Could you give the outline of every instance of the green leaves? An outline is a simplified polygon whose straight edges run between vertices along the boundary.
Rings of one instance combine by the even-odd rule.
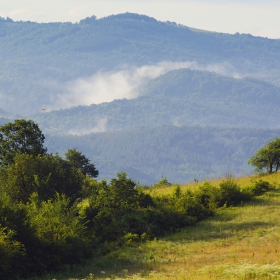
[[[18,201],[27,202],[30,196],[34,192],[38,192],[40,199],[45,200],[52,198],[56,192],[67,195],[71,199],[72,203],[76,198],[80,197],[84,178],[83,174],[69,163],[61,158],[60,156],[48,154],[43,156],[39,155],[35,157],[27,154],[19,154],[14,157],[14,163],[10,164],[3,170],[1,172],[0,182],[2,183],[2,187],[14,201]]]
[[[90,161],[85,155],[80,152],[75,148],[73,149],[68,149],[65,155],[68,162],[72,165],[77,169],[81,170],[81,172],[85,175],[87,175],[94,178],[98,176],[98,170],[96,170],[94,165],[90,163]]]
[[[270,173],[278,171],[280,162],[280,138],[276,137],[275,139],[269,142],[263,147],[260,149],[249,159],[248,164],[255,166],[255,171],[260,172],[264,169],[266,169],[266,171]]]
[[[0,127],[0,163],[2,166],[6,166],[14,162],[14,157],[18,154],[28,154],[33,156],[42,155],[46,153],[47,149],[43,148],[43,145],[45,137],[42,133],[37,124],[36,124],[31,120],[26,121],[22,119],[20,120],[15,120],[14,123],[9,123],[5,125]]]

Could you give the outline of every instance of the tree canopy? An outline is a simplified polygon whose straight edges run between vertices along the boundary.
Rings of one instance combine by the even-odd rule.
[[[98,172],[88,158],[76,149],[68,149],[66,156],[66,160],[62,158],[57,154],[48,154],[47,149],[43,147],[45,137],[37,125],[31,120],[21,120],[17,120],[13,123],[9,123],[0,127],[0,163],[2,167],[0,171],[0,183],[4,192],[8,194],[13,201],[18,201],[27,202],[32,194],[36,192],[41,200],[46,200],[54,197],[55,193],[64,194],[73,202],[78,198],[81,197],[83,182],[86,175],[97,178]]]
[[[45,137],[41,130],[39,129],[38,125],[31,120],[17,119],[12,123],[8,123],[0,127],[0,162],[2,166],[6,166],[14,162],[14,159],[17,154],[28,154],[33,156],[42,155],[46,154],[47,150],[43,145]]]
[[[280,138],[276,136],[276,138],[267,143],[265,146],[260,149],[252,156],[248,162],[251,165],[255,166],[255,171],[259,172],[265,169],[270,173],[278,171],[280,163]]]
[[[98,175],[98,171],[93,164],[91,164],[89,159],[83,154],[75,148],[73,149],[68,149],[65,155],[68,162],[71,164],[77,169],[81,170],[82,173],[91,177],[96,178]]]

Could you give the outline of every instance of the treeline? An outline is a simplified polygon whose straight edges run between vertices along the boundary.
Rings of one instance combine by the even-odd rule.
[[[247,164],[248,159],[262,146],[268,141],[279,134],[279,130],[258,129],[226,128],[189,126],[161,126],[159,127],[140,127],[132,129],[128,131],[120,131],[101,133],[93,133],[88,135],[78,136],[73,136],[69,135],[65,136],[46,136],[46,144],[51,152],[57,152],[62,155],[66,152],[68,148],[76,147],[90,158],[95,164],[99,170],[99,178],[105,178],[109,180],[115,177],[115,173],[126,171],[129,176],[142,183],[151,184],[156,183],[162,176],[166,176],[170,182],[182,183],[191,181],[195,178],[199,180],[222,177],[230,171],[234,176],[252,173],[252,169]]]
[[[9,279],[39,275],[52,271],[57,271],[73,265],[82,263],[91,258],[108,252],[122,246],[130,246],[154,237],[160,236],[167,232],[191,225],[214,214],[218,207],[238,204],[242,201],[247,201],[273,187],[268,182],[256,181],[246,188],[241,189],[230,176],[223,181],[218,188],[205,181],[196,191],[182,191],[179,185],[175,188],[172,194],[159,196],[151,195],[144,187],[138,186],[124,173],[120,173],[109,182],[103,180],[99,182],[94,179],[98,173],[93,164],[78,149],[68,150],[64,159],[57,155],[49,154],[43,146],[44,137],[37,125],[31,121],[17,120],[13,123],[6,124],[0,128],[0,157],[1,161],[0,180],[0,279]],[[165,180],[161,180],[155,187],[162,187],[171,185]]]

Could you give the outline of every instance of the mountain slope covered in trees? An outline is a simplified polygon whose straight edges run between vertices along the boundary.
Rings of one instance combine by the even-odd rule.
[[[15,113],[26,113],[39,110],[44,106],[52,107],[54,100],[62,94],[67,94],[68,90],[64,83],[83,77],[91,76],[99,71],[110,71],[120,69],[124,66],[138,66],[149,65],[165,61],[180,62],[189,61],[198,63],[202,65],[225,64],[231,72],[236,72],[242,75],[253,75],[279,85],[280,47],[280,41],[237,33],[233,35],[197,30],[169,22],[160,22],[146,16],[127,13],[99,19],[93,17],[82,20],[78,23],[54,23],[14,22],[10,19],[0,19],[0,51],[1,55],[0,76],[0,90],[2,103],[0,107]]]
[[[141,183],[145,183],[149,184],[154,183],[166,176],[168,180],[172,182],[183,183],[191,181],[195,178],[200,180],[225,176],[227,173],[231,172],[235,175],[242,175],[252,173],[252,168],[247,163],[249,158],[261,147],[268,141],[280,134],[279,130],[225,128],[203,127],[190,127],[160,126],[158,127],[145,127],[135,128],[128,131],[122,131],[99,133],[94,133],[82,136],[46,136],[46,143],[50,152],[59,152],[62,156],[68,148],[72,148],[76,147],[88,156],[96,166],[99,171],[99,179],[103,178],[110,179],[114,177],[116,173],[126,171],[128,175]]]
[[[135,89],[139,94],[138,98],[128,100],[124,99],[96,105],[75,107],[68,109],[39,114],[30,116],[40,123],[41,127],[52,134],[83,134],[91,132],[103,132],[109,130],[129,129],[138,126],[179,125],[201,125],[231,127],[266,128],[278,128],[280,115],[278,104],[280,103],[280,88],[265,82],[252,79],[237,79],[221,76],[214,73],[184,69],[171,71]]]

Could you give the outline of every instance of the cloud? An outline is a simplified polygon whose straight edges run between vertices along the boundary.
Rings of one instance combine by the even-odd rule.
[[[221,75],[229,76],[237,78],[241,78],[241,76],[235,69],[235,68],[228,63],[205,65],[200,65],[196,62],[170,62],[166,61],[153,65],[147,65],[140,67],[125,67],[124,69],[114,72],[99,72],[90,77],[80,78],[76,80],[68,82],[64,87],[64,91],[65,93],[58,95],[58,98],[53,99],[53,108],[67,108],[80,105],[85,105],[98,104],[124,98],[129,99],[136,98],[138,95],[136,88],[147,80],[155,78],[172,70],[183,68],[188,68],[194,70],[212,71]]]
[[[258,73],[240,73],[228,62],[216,64],[201,65],[194,61],[177,62],[164,61],[154,65],[145,65],[141,67],[127,66],[118,71],[104,72],[98,72],[92,76],[79,78],[65,83],[52,80],[46,80],[42,81],[42,86],[49,88],[50,95],[48,95],[48,100],[44,98],[44,103],[34,104],[33,108],[37,108],[38,112],[44,113],[52,110],[63,109],[81,105],[99,104],[105,102],[110,102],[116,99],[130,99],[138,97],[137,87],[149,80],[155,78],[172,70],[186,68],[193,70],[207,71],[214,72],[221,75],[237,78],[248,76],[260,79],[264,78],[264,74]],[[8,112],[11,108],[15,108],[15,101],[14,97],[0,93],[0,107]],[[99,125],[99,131],[102,131],[102,125]],[[93,132],[98,128],[94,127]],[[73,130],[71,133],[76,134]]]
[[[106,130],[107,118],[101,118],[103,119],[99,119],[93,128],[74,128],[68,131],[67,133],[73,135],[84,135],[92,133],[106,132]]]

